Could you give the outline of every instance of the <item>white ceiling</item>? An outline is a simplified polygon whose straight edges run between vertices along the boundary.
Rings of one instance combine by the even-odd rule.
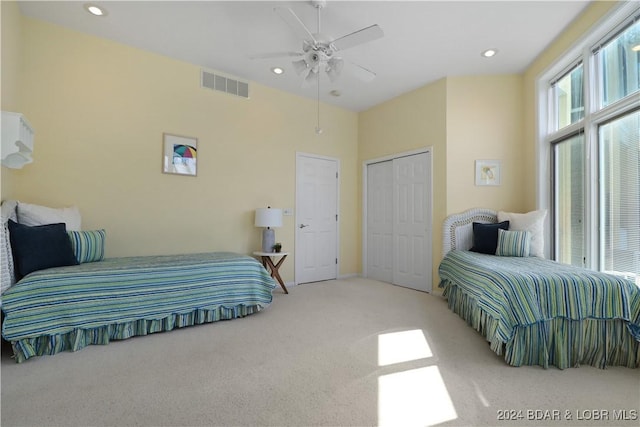
[[[325,74],[321,79],[321,100],[353,111],[361,111],[446,76],[521,73],[545,48],[590,2],[585,0],[555,1],[330,1],[321,12],[321,33],[336,38],[376,23],[385,32],[383,38],[343,51],[340,56],[377,73],[374,82],[363,83],[345,69],[337,82],[331,84]],[[314,99],[317,95],[317,87],[301,87],[302,78],[292,69],[291,58],[271,59],[249,59],[250,54],[301,50],[301,41],[274,11],[274,7],[290,7],[312,32],[316,33],[316,10],[308,1],[91,1],[107,10],[107,17],[94,17],[85,11],[81,1],[20,1],[20,10],[25,15],[178,59],[229,75]],[[487,48],[497,48],[500,53],[490,60],[479,54]],[[276,65],[286,70],[280,77],[269,70]],[[341,97],[330,96],[330,90],[340,90]]]

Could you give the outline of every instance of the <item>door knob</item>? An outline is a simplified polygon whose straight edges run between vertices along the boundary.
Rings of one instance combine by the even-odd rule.
[[[310,226],[307,224],[300,224],[299,227],[300,229]]]

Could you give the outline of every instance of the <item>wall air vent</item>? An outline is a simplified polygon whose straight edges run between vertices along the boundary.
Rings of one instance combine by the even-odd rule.
[[[244,98],[249,98],[249,84],[246,82],[224,76],[209,71],[201,70],[201,85],[202,87],[218,91],[224,92]]]

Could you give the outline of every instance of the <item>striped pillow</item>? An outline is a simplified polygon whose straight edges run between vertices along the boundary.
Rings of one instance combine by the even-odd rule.
[[[531,232],[527,231],[510,231],[499,229],[498,232],[498,242],[496,251],[496,255],[500,256],[523,257],[528,257],[530,253],[531,241]]]
[[[104,228],[99,230],[89,231],[67,231],[72,244],[73,251],[78,262],[81,263],[101,261],[104,257],[104,250],[106,235]]]

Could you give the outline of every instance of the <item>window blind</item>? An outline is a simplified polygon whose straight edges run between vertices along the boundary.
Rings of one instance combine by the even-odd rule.
[[[640,284],[640,111],[635,111],[599,126],[600,156],[600,195],[602,206],[600,218],[600,255],[601,269],[622,274],[633,278]]]

